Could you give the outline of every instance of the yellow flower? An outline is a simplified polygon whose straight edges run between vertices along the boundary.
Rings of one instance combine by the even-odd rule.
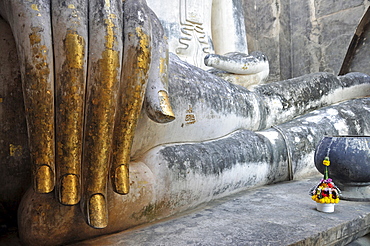
[[[328,166],[330,165],[330,161],[326,159],[323,161],[323,165]]]

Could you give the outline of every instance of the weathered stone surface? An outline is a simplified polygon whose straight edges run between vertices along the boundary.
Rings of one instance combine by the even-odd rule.
[[[291,25],[290,20],[291,22],[290,2],[286,1],[280,1],[279,5],[279,10],[280,16],[279,20],[280,25],[279,29],[280,33],[279,38],[279,66],[280,71],[279,75],[280,75],[279,79],[281,80],[293,77],[291,68],[292,64],[292,60],[291,39],[291,33],[292,35]]]
[[[261,1],[249,0],[244,0],[245,18],[249,48],[256,50],[261,50],[265,52],[269,58],[270,64],[270,72],[269,81],[275,81],[300,76],[304,74],[324,71],[338,74],[355,30],[367,8],[370,6],[370,2],[365,0],[345,1],[337,1],[331,0],[317,1],[319,0],[305,1],[293,0],[289,2],[278,0]]]
[[[280,21],[287,20],[281,13],[280,1],[273,0],[263,1],[257,1],[245,0],[244,3],[245,20],[249,52],[257,50],[263,51],[267,56],[270,62],[270,73],[268,81],[274,81],[281,80],[280,71],[281,71],[280,62],[279,63],[281,50],[279,41],[280,35],[280,29],[281,25]],[[286,62],[285,66],[289,64],[289,61],[284,61]]]
[[[343,10],[337,13],[332,14],[328,16],[318,19],[318,26],[321,30],[321,32],[319,40],[319,44],[321,49],[322,55],[319,66],[320,71],[325,71],[333,73],[338,74],[343,62],[348,48],[351,41],[356,28],[360,21],[364,12],[364,6],[354,7],[356,8],[347,9]]]
[[[82,242],[73,245],[79,246],[98,245],[144,245],[148,246],[157,245],[216,245],[220,246],[227,245],[247,245],[260,246],[271,245],[278,246],[295,245],[299,246],[346,245],[355,239],[364,235],[369,231],[370,219],[370,204],[362,202],[358,203],[346,201],[341,201],[336,205],[334,213],[329,214],[318,212],[315,208],[315,204],[308,195],[308,190],[317,183],[322,176],[316,176],[309,179],[266,186],[251,190],[242,192],[208,204],[190,213],[154,224],[144,228],[140,227],[132,230]]]
[[[367,1],[361,0],[342,1],[334,0],[314,0],[314,3],[316,7],[315,13],[318,18],[335,13],[339,12],[342,10],[347,10],[351,8],[357,7],[364,4]]]
[[[351,72],[355,72],[353,71],[359,72],[363,72],[369,74],[370,72],[370,58],[369,60],[370,54],[370,50],[368,47],[369,42],[370,38],[370,28],[368,28],[366,32],[362,38],[361,39],[360,44],[357,50],[356,51],[356,55],[352,61],[352,64],[349,70]]]

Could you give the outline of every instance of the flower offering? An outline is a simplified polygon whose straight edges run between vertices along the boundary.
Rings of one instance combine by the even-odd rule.
[[[319,184],[314,187],[310,192],[310,194],[313,200],[319,203],[338,203],[339,201],[339,190],[332,181],[332,179],[328,178],[330,179],[322,179]]]
[[[328,212],[333,212],[334,210],[334,204],[338,203],[339,202],[340,190],[329,177],[328,167],[330,166],[330,162],[329,157],[325,157],[323,161],[323,165],[327,166],[325,167],[324,178],[320,180],[320,182],[310,190],[311,199],[318,203],[318,209],[319,211]],[[328,209],[328,208],[323,209],[324,206],[319,204],[333,204],[332,208]]]

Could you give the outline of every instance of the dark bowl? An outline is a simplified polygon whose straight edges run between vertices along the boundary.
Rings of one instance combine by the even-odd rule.
[[[331,137],[324,137],[316,148],[315,155],[315,165],[319,172],[324,173],[325,167],[322,163],[325,157],[329,157],[330,161],[329,172],[329,177],[333,179],[334,182],[339,182],[343,184],[352,183],[370,183],[370,136],[333,136]]]

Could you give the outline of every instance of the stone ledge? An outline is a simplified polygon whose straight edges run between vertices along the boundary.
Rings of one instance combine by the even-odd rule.
[[[370,232],[370,202],[361,202],[341,201],[336,207],[334,213],[329,214],[316,211],[316,203],[309,198],[308,191],[319,181],[321,175],[304,180],[279,183],[241,192],[216,201],[183,215],[136,228],[123,232],[77,243],[76,245],[195,245],[306,245],[314,246],[329,245],[345,245]]]
[[[363,236],[370,233],[370,202],[354,202],[341,200],[335,209],[334,213],[329,214],[318,212],[315,204],[307,193],[320,179],[321,175],[303,180],[279,183],[241,192],[213,202],[187,213],[151,224],[138,227],[119,233],[105,236],[72,244],[77,246],[108,245],[144,245],[148,246],[157,245],[246,245],[261,246],[272,245],[276,246],[291,245],[297,246],[306,245],[312,246],[333,245],[337,246],[350,244],[352,246],[368,245],[370,236]],[[0,236],[0,245],[20,245],[16,233],[12,232],[8,235]]]

